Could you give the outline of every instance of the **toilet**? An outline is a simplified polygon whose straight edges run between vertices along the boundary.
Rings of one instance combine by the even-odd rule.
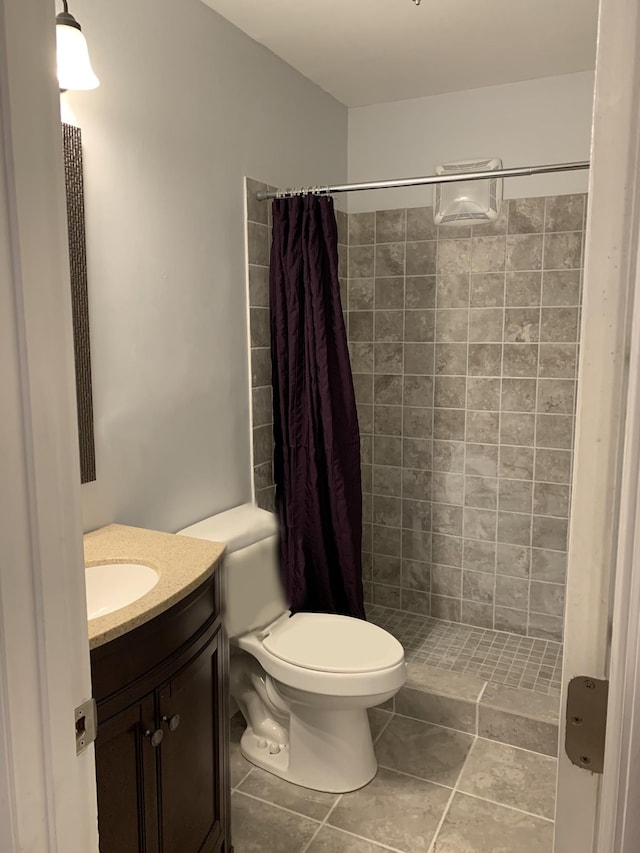
[[[278,567],[278,525],[275,515],[247,503],[182,529],[181,534],[226,543],[227,549],[223,563],[225,596],[224,621],[231,644],[231,693],[248,724],[239,744],[244,757],[255,765],[293,783],[319,791],[342,793],[362,788],[376,775],[377,766],[366,710],[391,699],[405,682],[404,650],[400,643],[385,630],[362,620],[338,615],[302,613],[291,615],[284,597]]]

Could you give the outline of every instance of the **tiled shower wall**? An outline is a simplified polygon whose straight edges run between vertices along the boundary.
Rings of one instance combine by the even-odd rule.
[[[469,227],[435,227],[431,207],[348,215],[348,330],[361,429],[365,526],[364,537],[366,594],[369,601],[414,613],[557,640],[562,634],[579,323],[585,195],[508,200],[494,224]]]
[[[256,502],[264,509],[274,510],[273,458],[273,430],[269,303],[269,264],[271,240],[271,203],[257,200],[256,193],[267,189],[267,185],[247,178],[246,187],[247,230],[246,235],[247,254],[252,418],[253,462],[253,478]]]
[[[247,212],[246,233],[251,377],[253,462],[253,479],[256,502],[262,508],[273,510],[275,490],[273,476],[273,428],[269,305],[269,265],[271,241],[271,201],[257,201],[256,192],[268,190],[267,184],[246,178],[246,208]],[[339,246],[339,267],[343,305],[346,319],[347,293],[346,281],[347,265],[347,215],[341,211],[336,211]]]

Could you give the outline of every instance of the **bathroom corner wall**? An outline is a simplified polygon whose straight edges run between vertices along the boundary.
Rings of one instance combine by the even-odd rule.
[[[435,228],[430,207],[349,214],[348,329],[361,426],[366,522],[363,550],[372,557],[366,587],[368,601],[416,613],[555,640],[561,640],[573,438],[585,198],[584,194],[507,200],[496,223],[470,228]]]

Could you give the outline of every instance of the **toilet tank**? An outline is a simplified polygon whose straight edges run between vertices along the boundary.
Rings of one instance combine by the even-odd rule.
[[[207,518],[178,532],[182,535],[224,543],[227,548],[222,566],[224,596],[223,611],[226,630],[229,637],[235,637],[257,628],[270,624],[288,609],[280,578],[279,563],[279,539],[278,524],[275,515],[259,508],[253,504],[245,504]]]

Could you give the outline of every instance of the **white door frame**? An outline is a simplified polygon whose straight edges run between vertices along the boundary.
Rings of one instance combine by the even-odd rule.
[[[640,296],[639,255],[636,259],[636,285],[633,316],[627,418],[621,490],[620,515],[611,643],[610,684],[604,773],[601,793],[597,851],[637,852],[640,835],[640,811],[638,807],[640,792],[640,466]]]
[[[563,719],[569,679],[581,674],[610,679],[611,695],[608,726],[605,774],[600,777],[572,765],[564,750],[565,724],[561,724],[555,853],[636,853],[638,845],[626,847],[621,834],[625,786],[634,781],[627,771],[629,749],[633,744],[633,718],[624,718],[625,710],[640,702],[639,682],[632,683],[623,663],[637,667],[637,604],[634,612],[631,595],[639,581],[630,577],[633,560],[640,421],[636,398],[640,367],[637,341],[632,347],[632,329],[638,330],[640,316],[632,308],[638,283],[636,260],[640,243],[637,190],[640,185],[640,9],[637,0],[601,0],[586,245],[584,294],[570,538],[562,708]],[[630,793],[638,803],[640,788],[636,774],[636,790]],[[623,479],[623,450],[625,446],[625,475]],[[611,646],[612,621],[615,638]]]
[[[0,849],[5,853],[93,853],[98,849],[94,759],[92,747],[76,757],[73,709],[91,695],[84,581],[71,312],[59,100],[55,75],[55,10],[52,0],[0,0],[0,398],[1,402],[0,557]]]

